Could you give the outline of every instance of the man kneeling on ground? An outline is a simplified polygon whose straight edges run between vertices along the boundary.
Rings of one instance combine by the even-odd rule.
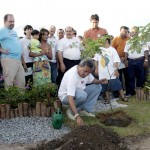
[[[83,125],[83,121],[81,117],[79,116],[86,116],[95,117],[95,115],[93,113],[93,108],[97,100],[102,88],[100,84],[107,84],[107,80],[105,79],[99,80],[95,79],[91,73],[95,70],[94,63],[94,62],[92,59],[88,58],[87,59],[83,59],[80,63],[80,64],[73,67],[65,73],[65,74],[62,80],[58,93],[58,95],[62,103],[66,105],[69,105],[70,107],[66,112],[68,117],[73,120],[76,120],[78,126],[79,125]]]

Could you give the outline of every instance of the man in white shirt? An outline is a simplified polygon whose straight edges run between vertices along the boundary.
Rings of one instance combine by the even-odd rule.
[[[54,36],[56,29],[56,27],[52,25],[51,24],[49,31],[50,37],[49,35],[48,42],[51,46],[52,50],[52,60],[48,60],[50,61],[51,71],[51,77],[52,83],[56,83],[57,73],[57,58],[56,60],[57,51],[58,41]]]
[[[30,84],[33,84],[33,77],[32,73],[33,65],[33,57],[30,57],[29,54],[29,50],[30,52],[29,48],[29,44],[31,40],[31,32],[33,31],[33,27],[30,25],[26,25],[24,28],[24,32],[25,36],[21,39],[20,38],[21,45],[22,43],[23,53],[23,63],[22,61],[24,69],[26,72],[27,73],[25,77],[26,85],[27,87],[27,85],[31,88]]]
[[[93,108],[101,91],[101,84],[107,83],[107,80],[105,79],[99,80],[95,79],[91,73],[94,71],[95,67],[94,68],[94,63],[92,59],[91,59],[88,58],[81,61],[80,64],[73,67],[65,73],[60,86],[58,93],[58,95],[62,103],[70,106],[70,109],[67,110],[67,116],[71,119],[76,121],[78,125],[83,125],[83,121],[80,116],[80,115],[84,115],[92,117],[96,117],[95,116],[93,113]],[[91,84],[89,85],[87,87],[87,84]]]
[[[127,41],[124,51],[125,53],[125,62],[128,67],[127,70],[128,68],[129,84],[129,89],[130,95],[135,95],[135,83],[136,81],[136,86],[139,90],[138,91],[143,87],[144,83],[144,67],[148,66],[148,49],[142,48],[140,53],[139,53],[136,51],[132,52],[130,49],[130,43],[129,45]],[[138,36],[139,30],[139,28],[135,26],[131,28],[131,35],[132,37],[137,36]]]
[[[150,42],[147,42],[146,44],[146,48],[148,51],[148,66],[144,68],[144,82],[147,82],[149,74],[150,74]]]
[[[64,38],[65,33],[63,29],[58,29],[57,32],[58,40],[62,40],[60,39]]]
[[[66,37],[60,40],[58,46],[58,57],[60,70],[62,73],[62,75],[59,80],[58,85],[60,85],[61,79],[62,81],[63,73],[64,73],[72,67],[79,64],[80,63],[81,51],[81,44],[79,38],[75,37],[73,37],[73,28],[69,26],[68,27],[67,26],[65,30],[66,36]]]

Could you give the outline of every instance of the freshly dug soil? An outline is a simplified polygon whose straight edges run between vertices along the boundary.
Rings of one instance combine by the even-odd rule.
[[[117,112],[109,113],[100,113],[95,117],[99,119],[101,123],[105,124],[107,126],[114,126],[125,127],[129,125],[132,121],[133,119],[131,117],[127,116],[127,114],[125,112],[121,111],[115,111]]]
[[[125,144],[121,138],[114,132],[110,130],[100,127],[102,126],[96,125],[93,125],[89,126],[84,126],[78,127],[72,130],[73,131],[63,137],[62,138],[43,143],[36,148],[31,150],[127,150],[127,148]]]

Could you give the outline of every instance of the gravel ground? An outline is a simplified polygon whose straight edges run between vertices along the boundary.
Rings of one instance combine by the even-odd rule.
[[[17,118],[6,120],[0,120],[0,144],[9,143],[7,144],[14,143],[35,143],[39,141],[48,140],[50,140],[58,138],[69,132],[70,130],[68,127],[62,126],[62,128],[58,130],[53,128],[51,125],[51,118],[43,117],[20,117],[22,118]]]
[[[125,104],[121,104],[117,102],[118,98],[113,99],[111,101],[111,105],[109,104],[104,104],[102,100],[98,100],[94,108],[94,112],[106,111],[112,108],[113,109],[121,107],[127,107],[127,105]]]
[[[43,117],[23,117],[19,118],[9,119],[4,120],[0,120],[0,144],[5,144],[20,143],[24,144],[23,143],[29,144],[27,143],[37,143],[37,142],[45,140],[49,141],[53,139],[56,139],[60,137],[69,132],[70,132],[70,128],[64,126],[63,125],[61,129],[57,130],[52,127],[51,124],[52,121],[51,118]],[[96,105],[94,108],[94,112],[98,112],[103,111],[110,109],[110,104],[102,104],[104,103],[100,100],[98,100]],[[123,107],[127,107],[127,105],[124,105],[117,103],[116,99],[112,100],[111,99],[112,108]]]

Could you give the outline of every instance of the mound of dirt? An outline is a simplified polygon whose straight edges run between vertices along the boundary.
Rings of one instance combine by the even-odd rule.
[[[68,134],[59,139],[50,141],[48,142],[44,142],[35,149],[37,150],[127,150],[127,147],[126,147],[124,142],[123,141],[116,133],[112,131],[101,127],[102,126],[96,125],[92,125],[90,126],[84,126],[78,127],[74,129]],[[34,149],[33,149],[31,150],[36,150]]]
[[[107,126],[114,126],[125,127],[129,125],[132,121],[133,119],[126,114],[125,112],[121,111],[115,111],[117,112],[109,113],[100,113],[95,117],[99,119],[101,123],[105,124]]]

